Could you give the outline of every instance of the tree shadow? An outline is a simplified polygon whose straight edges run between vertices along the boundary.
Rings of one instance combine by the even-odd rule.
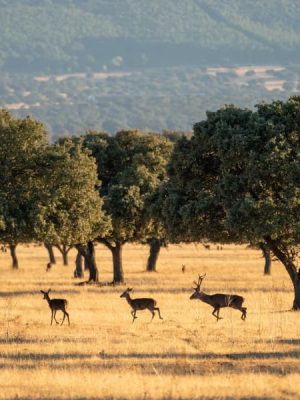
[[[300,339],[295,339],[291,338],[293,339],[281,339],[267,340],[263,342],[268,343],[274,344],[275,343],[281,344],[294,345],[300,345]]]
[[[24,296],[34,296],[38,294],[41,295],[41,293],[37,290],[21,290],[19,291],[0,291],[0,297],[7,298],[17,297]],[[81,293],[77,290],[71,289],[59,290],[53,289],[53,294],[77,294]],[[46,287],[50,286],[51,288],[51,285],[49,285]]]
[[[37,294],[37,291],[33,290],[24,290],[20,291],[0,291],[0,297],[7,298],[23,296],[29,295],[32,296]]]
[[[118,293],[122,291],[123,287],[131,286],[135,289],[136,293],[154,293],[177,294],[181,294],[185,293],[188,295],[193,293],[192,287],[168,288],[160,287],[150,287],[145,289],[141,288],[138,288],[138,282],[135,287],[133,281],[130,285],[123,284],[119,285],[102,285],[88,287],[87,290],[90,292],[99,293],[100,289],[104,289],[105,293]],[[285,288],[252,288],[250,289],[246,287],[228,287],[224,290],[217,287],[212,287],[207,290],[208,294],[220,293],[231,294],[237,294],[237,292],[248,293],[248,292],[263,293],[291,293],[291,289]]]
[[[76,353],[23,353],[14,353],[12,354],[2,354],[1,357],[2,359],[7,360],[27,361],[30,360],[38,361],[43,360],[41,361],[52,360],[78,360],[90,359],[94,357],[94,354]]]
[[[275,352],[243,352],[226,354],[218,353],[178,353],[144,353],[134,352],[123,354],[100,352],[98,356],[102,359],[159,359],[177,359],[200,360],[221,359],[238,360],[269,359],[274,358],[278,359],[291,358],[300,358],[300,350],[293,350],[295,351]]]
[[[46,339],[32,338],[13,337],[11,338],[0,338],[0,344],[45,344],[66,343],[93,343],[97,341],[95,338],[69,338],[65,337],[57,338],[44,338]]]
[[[88,397],[84,396],[72,396],[72,400],[128,400],[128,397],[121,397],[103,396],[99,397],[89,396]],[[243,396],[244,397],[236,396],[221,396],[220,399],[225,400],[275,400],[275,397],[271,397]],[[43,396],[39,397],[40,400],[66,400],[66,397],[56,396],[55,397]],[[216,400],[216,397],[208,396],[207,395],[203,396],[199,395],[196,400]],[[130,397],[130,400],[140,400],[145,399],[150,400],[154,398],[146,395],[142,395],[142,397]],[[169,396],[158,397],[157,400],[170,400]],[[22,400],[36,400],[36,397],[22,397]],[[185,397],[181,396],[179,400],[191,400],[191,397]],[[16,400],[16,397],[12,398]]]

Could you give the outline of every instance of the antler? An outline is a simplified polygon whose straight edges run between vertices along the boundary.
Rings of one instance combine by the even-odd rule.
[[[194,281],[194,283],[196,286],[195,290],[200,288],[200,286],[202,282],[206,275],[206,272],[204,275],[200,275],[200,273],[198,277],[198,282]]]

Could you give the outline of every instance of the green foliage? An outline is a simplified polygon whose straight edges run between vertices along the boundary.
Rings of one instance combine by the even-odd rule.
[[[147,233],[147,223],[144,217],[144,201],[166,177],[166,166],[173,146],[167,139],[155,134],[144,134],[138,131],[119,131],[114,138],[102,133],[90,132],[82,138],[84,146],[90,149],[97,161],[99,178],[102,183],[100,192],[104,199],[104,208],[112,221],[112,231],[108,234],[103,236],[108,243],[133,241],[142,239]]]
[[[39,187],[36,193],[36,215],[35,234],[38,239],[44,242],[57,245],[62,243],[66,245],[83,244],[108,231],[110,224],[102,209],[103,201],[99,195],[100,184],[98,180],[96,164],[89,154],[78,145],[74,146],[71,142],[60,145],[52,145],[44,153],[37,172],[39,176]]]
[[[47,143],[47,134],[43,124],[28,117],[21,119],[14,118],[11,114],[4,110],[0,110],[0,115],[0,187],[0,242],[14,244],[31,241],[34,222],[34,205],[32,201],[32,194],[36,187],[36,171],[37,159],[44,150]]]
[[[29,113],[49,126],[55,139],[63,134],[80,135],[87,129],[96,129],[113,133],[124,128],[130,127],[151,132],[159,132],[164,130],[185,132],[192,129],[192,124],[205,117],[205,109],[214,110],[229,102],[236,104],[241,107],[254,107],[258,100],[270,101],[275,97],[284,101],[290,93],[285,86],[283,91],[268,91],[264,86],[265,82],[272,81],[287,81],[296,89],[298,80],[293,71],[297,69],[297,65],[288,67],[281,71],[271,70],[262,81],[259,74],[241,79],[236,75],[234,67],[223,74],[220,69],[216,76],[212,76],[209,69],[196,67],[191,68],[187,67],[159,69],[133,72],[130,76],[115,76],[104,79],[93,79],[86,76],[80,77],[72,77],[62,80],[50,79],[46,81],[37,81],[33,75],[9,74],[3,74],[0,78],[0,106],[21,108],[13,111],[15,115],[24,116]]]
[[[299,199],[300,183],[299,179],[300,165],[299,159],[300,149],[299,133],[300,129],[300,97],[292,97],[287,102],[275,101],[270,104],[259,104],[256,112],[228,106],[215,112],[207,112],[207,119],[195,125],[194,136],[190,141],[183,139],[176,144],[169,172],[170,176],[169,192],[165,205],[165,210],[170,226],[170,234],[176,235],[176,226],[181,225],[182,231],[177,234],[178,239],[197,241],[205,237],[211,240],[225,241],[258,242],[271,238],[293,254],[300,241],[300,206]]]
[[[295,0],[279,1],[207,0],[154,0],[150,2],[146,0],[98,0],[94,1],[78,0],[62,1],[50,0],[39,2],[32,0],[1,0],[0,31],[1,40],[0,51],[0,64],[4,69],[33,70],[43,72],[66,71],[66,67],[74,71],[86,68],[98,69],[103,66],[116,67],[121,63],[121,67],[169,65],[170,60],[189,59],[198,60],[210,58],[218,61],[230,57],[234,62],[241,54],[250,53],[259,57],[264,52],[271,56],[278,51],[285,53],[287,49],[297,53],[300,44],[298,24],[300,13],[299,3]],[[216,49],[219,55],[212,55]]]

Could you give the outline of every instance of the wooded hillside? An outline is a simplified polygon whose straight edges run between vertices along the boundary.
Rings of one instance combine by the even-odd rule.
[[[295,59],[299,58],[300,37],[299,33],[300,5],[297,0],[252,1],[248,0],[154,0],[150,2],[146,0],[67,0],[62,2],[57,0],[1,0],[0,31],[0,61],[1,69],[7,70],[54,73],[79,70],[91,68],[99,70],[103,66],[122,66],[128,68],[151,66],[162,66],[186,64],[193,64],[200,61],[215,62],[233,62],[265,60],[276,62],[285,61],[287,56]]]

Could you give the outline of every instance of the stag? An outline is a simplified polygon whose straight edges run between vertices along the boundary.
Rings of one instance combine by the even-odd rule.
[[[124,297],[132,308],[131,314],[133,318],[133,323],[136,318],[136,314],[137,310],[142,310],[147,309],[152,313],[152,317],[151,322],[155,315],[155,312],[153,311],[157,311],[160,319],[163,319],[160,314],[160,310],[156,305],[156,300],[155,300],[151,298],[140,298],[132,299],[130,296],[130,292],[134,289],[130,288],[127,288],[120,296],[121,298]]]
[[[226,307],[230,307],[238,310],[242,312],[241,319],[244,320],[246,319],[247,308],[242,306],[244,299],[242,296],[236,295],[222,294],[216,293],[218,294],[209,295],[200,290],[202,282],[206,274],[200,276],[199,274],[198,282],[194,282],[196,286],[194,289],[194,292],[190,297],[191,300],[198,299],[212,306],[213,310],[212,314],[217,320],[222,319],[219,315],[220,309]]]

